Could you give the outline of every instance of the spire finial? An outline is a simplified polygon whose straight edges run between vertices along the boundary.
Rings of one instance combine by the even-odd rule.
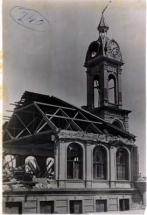
[[[103,10],[102,12],[102,16],[106,10],[107,9],[109,5],[112,1],[110,0]]]
[[[111,2],[111,0],[110,0],[103,10],[102,9],[102,14],[100,22],[98,27],[98,31],[103,34],[103,33],[107,33],[107,32],[109,28],[106,24],[105,21],[104,17],[104,13],[108,7]]]

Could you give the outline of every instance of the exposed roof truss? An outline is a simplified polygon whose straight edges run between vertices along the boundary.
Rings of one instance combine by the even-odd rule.
[[[25,92],[17,106],[14,110],[13,114],[8,122],[4,127],[4,141],[14,140],[20,138],[31,135],[34,135],[49,131],[67,130],[85,132],[89,133],[117,135],[121,135],[130,138],[134,138],[134,136],[125,131],[118,129],[114,126],[106,122],[102,119],[98,117],[83,109],[78,108],[72,105],[57,98],[39,94],[29,92]]]

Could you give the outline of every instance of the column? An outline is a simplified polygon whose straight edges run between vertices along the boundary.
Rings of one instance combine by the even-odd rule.
[[[93,149],[92,151],[93,147],[92,144],[88,143],[87,142],[85,149],[85,172],[86,186],[87,188],[91,188],[92,184],[92,177],[93,179],[92,171],[93,167],[92,166],[93,162],[92,161],[93,156],[92,155]]]
[[[113,146],[111,146],[110,149],[110,184],[111,188],[114,188],[115,187],[116,175],[116,148]]]
[[[102,93],[101,97],[103,101],[102,100],[102,105],[105,104],[103,105],[107,105],[108,101],[108,76],[107,65],[104,64],[103,73],[103,79],[101,85],[102,83],[101,90],[102,88]]]
[[[66,162],[66,153],[65,155],[66,151],[66,146],[64,142],[59,142],[58,158],[58,172],[59,178],[58,176],[59,183],[59,187],[63,187],[63,188],[65,187],[66,171],[66,165],[67,167]]]
[[[122,95],[121,82],[121,75],[122,69],[120,68],[118,68],[118,103],[121,107],[122,103]]]

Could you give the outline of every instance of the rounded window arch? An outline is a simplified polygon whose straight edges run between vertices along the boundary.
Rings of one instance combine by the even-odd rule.
[[[83,150],[81,146],[79,144],[75,143],[72,143],[68,146],[67,151],[67,178],[76,179],[82,179],[83,175]]]
[[[117,180],[128,180],[129,178],[129,171],[128,173],[129,167],[128,169],[129,165],[129,155],[128,151],[124,148],[119,148],[116,153],[116,166]]]
[[[93,151],[93,178],[96,179],[106,179],[107,177],[107,152],[105,148],[101,146],[96,146]]]
[[[116,102],[116,80],[114,76],[113,75],[109,75],[108,80],[108,99],[109,103],[115,104]]]
[[[116,119],[112,122],[112,126],[113,125],[118,128],[120,129],[124,129],[124,125],[123,124],[120,120]]]
[[[91,59],[96,57],[99,51],[100,44],[96,41],[93,41],[89,46],[86,56],[85,62],[89,61]]]
[[[33,174],[31,175],[36,175],[37,172],[39,168],[35,157],[33,156],[29,156],[25,158],[25,172],[28,173]]]

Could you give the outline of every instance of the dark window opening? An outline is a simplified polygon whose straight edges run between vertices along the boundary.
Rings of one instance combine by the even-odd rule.
[[[93,86],[94,88],[94,107],[99,107],[100,105],[100,85],[98,77],[95,77],[93,85],[95,86]]]
[[[96,200],[96,212],[106,212],[107,210],[107,200]]]
[[[73,214],[78,214],[82,213],[82,201],[80,200],[72,200],[74,201],[70,201],[70,213]]]
[[[98,55],[99,53],[99,46],[100,46],[98,42],[96,41],[94,42],[92,42],[89,47],[88,49],[88,53],[87,51],[85,62],[86,62],[92,59]]]
[[[113,125],[120,129],[124,129],[123,123],[122,122],[118,120],[113,120],[115,121],[111,124]]]
[[[6,211],[4,211],[8,214],[22,214],[22,203],[20,202],[6,202]]]
[[[129,199],[120,199],[119,202],[119,210],[122,211],[129,210]]]
[[[110,75],[109,77],[108,84],[108,99],[109,103],[115,104],[116,102],[116,82],[114,77]]]
[[[40,213],[43,214],[49,214],[54,213],[54,201],[41,201],[40,204]]]
[[[107,154],[106,150],[102,147],[101,146],[97,146],[94,150],[93,155],[93,178],[96,179],[106,179],[107,177]]]
[[[82,179],[83,175],[83,153],[82,149],[80,145],[75,143],[71,143],[68,147],[67,152],[67,178],[76,179]]]
[[[116,159],[117,179],[120,180],[128,180],[129,176],[128,171],[128,164],[129,166],[128,157],[128,153],[124,148],[123,150],[122,148],[118,150],[116,154]]]

